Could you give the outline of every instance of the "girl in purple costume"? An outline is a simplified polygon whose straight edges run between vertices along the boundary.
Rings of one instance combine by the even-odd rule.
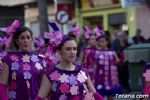
[[[14,31],[13,40],[14,45],[18,52],[8,52],[8,53],[3,59],[3,64],[2,73],[0,76],[0,88],[3,90],[0,90],[1,94],[0,92],[0,100],[34,100],[34,99],[37,95],[39,88],[41,84],[41,80],[43,72],[44,67],[46,67],[46,63],[44,59],[37,54],[31,52],[31,47],[33,39],[32,38],[32,33],[29,28],[22,26],[20,26]],[[5,89],[8,89],[8,96],[7,94],[7,90]]]
[[[108,49],[107,44],[108,44],[107,37],[106,39],[104,32],[100,29],[102,28],[97,27],[99,31],[96,31],[97,40],[98,42],[99,50],[97,50],[95,51],[95,55],[94,57],[97,62],[95,82],[95,87],[99,92],[101,94],[105,96],[108,96],[108,100],[113,100],[115,95],[116,94],[123,93],[123,88],[119,85],[118,76],[117,68],[116,63],[119,62],[119,59],[116,54],[114,50]]]
[[[95,75],[96,64],[93,59],[93,56],[96,49],[97,49],[96,46],[97,42],[96,44],[96,37],[92,31],[90,30],[85,26],[84,25],[83,29],[85,32],[85,37],[87,42],[87,46],[84,48],[82,50],[80,54],[80,58],[79,59],[82,66],[88,69],[90,77],[93,83],[94,83],[94,79]]]
[[[46,71],[45,75],[43,77],[42,85],[39,92],[38,97],[34,100],[43,100],[48,94],[49,92],[49,99],[52,100],[96,100],[103,100],[103,96],[102,98],[96,91],[88,75],[88,73],[79,66],[73,63],[76,59],[77,51],[77,43],[75,39],[75,37],[64,35],[62,37],[56,39],[55,41],[60,42],[61,40],[61,43],[56,45],[51,48],[57,48],[61,58],[59,64],[56,64],[50,67],[50,69]],[[59,36],[62,33],[58,33]]]

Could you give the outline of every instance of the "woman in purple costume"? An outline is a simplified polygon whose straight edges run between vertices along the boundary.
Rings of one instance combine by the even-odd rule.
[[[108,43],[107,39],[104,33],[100,27],[97,27],[96,35],[99,47],[99,50],[96,50],[95,53],[95,60],[97,60],[96,74],[95,81],[95,87],[99,92],[101,94],[105,96],[108,96],[108,100],[114,100],[115,93],[116,94],[123,93],[123,88],[119,85],[118,76],[117,68],[116,63],[119,62],[119,59],[116,54],[114,50],[108,49],[107,45]]]
[[[94,53],[97,48],[96,47],[96,43],[97,45],[96,41],[96,37],[94,33],[90,30],[89,31],[88,27],[84,26],[83,29],[85,32],[85,37],[87,42],[87,46],[84,48],[82,50],[80,54],[80,58],[79,59],[82,66],[88,69],[90,77],[93,83],[94,83],[95,72],[96,66],[94,61],[93,58]]]
[[[57,48],[58,51],[60,55],[61,59],[60,58],[60,63],[54,65],[50,67],[50,69],[46,71],[45,75],[43,77],[42,85],[38,94],[38,97],[34,100],[44,100],[45,96],[46,98],[49,93],[49,100],[96,100],[103,100],[103,96],[102,98],[96,91],[88,75],[88,73],[79,66],[73,63],[76,59],[77,51],[77,42],[75,37],[73,36],[67,35],[63,35],[61,36],[62,33],[58,33],[57,31],[57,35],[61,37],[57,38],[55,38],[55,39],[52,43],[57,40],[57,44],[53,45],[52,49]],[[55,33],[54,34],[55,36]]]
[[[17,52],[8,52],[8,54],[4,57],[2,61],[3,61],[2,72],[0,76],[0,100],[34,100],[35,96],[36,97],[41,84],[42,75],[44,71],[43,70],[45,66],[46,68],[46,63],[44,59],[37,54],[31,52],[31,47],[33,39],[32,38],[32,33],[29,28],[22,26],[19,23],[19,21],[15,21],[18,23],[15,25],[10,27],[12,27],[11,29],[17,25],[19,26],[13,31],[13,42]],[[8,89],[8,93],[7,91]]]

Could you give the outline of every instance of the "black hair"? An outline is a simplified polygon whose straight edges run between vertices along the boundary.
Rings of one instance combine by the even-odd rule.
[[[27,31],[30,32],[31,36],[32,37],[33,37],[33,33],[32,32],[29,28],[24,26],[21,26],[17,29],[16,30],[14,33],[13,37],[13,41],[14,45],[17,50],[19,49],[19,46],[16,42],[16,41],[19,37],[21,34],[22,33]]]

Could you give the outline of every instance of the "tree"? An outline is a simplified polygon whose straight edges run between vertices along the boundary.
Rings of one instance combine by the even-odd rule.
[[[47,4],[46,0],[37,0],[39,11],[39,24],[40,30],[40,34],[42,37],[44,32],[48,32],[49,31],[48,24],[48,19],[47,8]]]

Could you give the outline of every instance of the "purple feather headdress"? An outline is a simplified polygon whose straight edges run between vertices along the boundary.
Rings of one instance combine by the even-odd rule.
[[[78,38],[80,34],[80,27],[79,27],[75,25],[74,25],[72,29],[73,35],[77,37],[75,38]]]
[[[86,26],[84,26],[82,27],[84,32],[86,33],[84,34],[86,39],[89,39],[93,34],[93,32]]]
[[[0,30],[9,34],[12,34],[16,32],[16,29],[20,27],[20,22],[17,20],[13,21],[13,22],[10,26],[6,27],[4,27],[0,28]]]
[[[39,37],[35,37],[34,42],[35,46],[40,47],[44,46],[45,42],[44,42],[43,38]]]
[[[49,24],[53,30],[53,32],[49,33],[50,32],[45,32],[44,34],[45,38],[48,38],[49,40],[49,45],[50,43],[49,48],[52,49],[53,49],[59,46],[61,43],[63,39],[63,36],[62,31],[61,33],[57,25],[55,24],[57,23],[53,23],[49,22]],[[49,51],[51,51],[50,49]]]
[[[94,30],[94,31],[96,34],[96,38],[99,39],[103,37],[105,37],[105,35],[104,31],[103,31],[101,26],[97,26]]]
[[[6,43],[3,43],[7,46],[5,47],[8,48],[12,40],[13,36],[16,31],[20,26],[21,25],[19,21],[17,20],[13,21],[13,22],[10,26],[6,27],[4,27],[0,28],[1,31],[8,33],[9,36],[8,37],[6,42],[4,38],[3,41]]]
[[[64,39],[64,35],[62,33],[59,29],[57,25],[55,24],[57,23],[53,23],[49,22],[49,24],[53,30],[53,32],[49,33],[50,32],[45,32],[44,35],[44,37],[49,39],[49,45],[46,53],[48,53],[45,55],[50,55],[51,57],[50,58],[48,57],[52,62],[55,62],[53,61],[57,59],[55,59],[56,57],[56,48],[59,47],[59,46],[63,40]]]

